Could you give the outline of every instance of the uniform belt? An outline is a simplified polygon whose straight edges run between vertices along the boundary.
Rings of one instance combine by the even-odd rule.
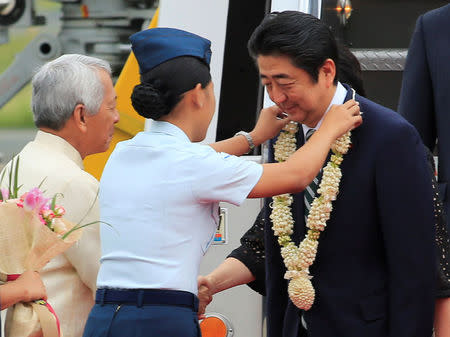
[[[103,305],[104,304],[128,304],[135,305],[139,307],[143,305],[164,305],[181,306],[190,308],[196,312],[198,311],[198,299],[196,295],[186,291],[151,289],[119,289],[99,288],[96,293],[96,303]]]

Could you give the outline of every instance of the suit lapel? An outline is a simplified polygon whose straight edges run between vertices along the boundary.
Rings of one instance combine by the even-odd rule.
[[[345,96],[344,103],[351,99],[353,94],[352,90],[350,86],[344,83],[342,84],[347,91],[346,98]]]
[[[356,129],[352,131],[351,142],[350,148],[354,149],[356,146],[357,148],[359,128],[356,128]],[[345,84],[341,84],[346,88],[347,92],[344,102],[346,102],[351,99],[352,99],[353,94],[352,89],[349,85]],[[364,111],[363,103],[359,99],[363,96],[359,96],[356,92],[355,99],[356,101],[360,102],[360,107],[361,111]],[[362,114],[363,118],[364,120],[364,114],[363,116]]]

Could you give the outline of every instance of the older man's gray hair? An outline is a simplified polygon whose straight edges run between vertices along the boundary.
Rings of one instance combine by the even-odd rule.
[[[96,58],[83,55],[73,54],[66,54],[42,66],[34,76],[32,82],[32,109],[34,116],[34,122],[37,127],[46,127],[55,130],[60,130],[71,116],[77,104],[83,104],[89,114],[97,114],[103,100],[104,92],[104,88],[99,76],[99,71],[103,70],[111,75],[111,70],[110,65],[106,61]]]

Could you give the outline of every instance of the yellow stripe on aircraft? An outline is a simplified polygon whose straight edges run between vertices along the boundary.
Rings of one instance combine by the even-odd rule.
[[[131,52],[123,68],[115,85],[115,89],[117,94],[117,106],[120,116],[120,121],[116,124],[114,133],[109,150],[105,152],[89,156],[84,161],[85,170],[90,173],[98,179],[100,179],[104,167],[111,153],[114,149],[117,143],[131,138],[139,132],[144,130],[145,123],[145,119],[137,114],[133,108],[131,102],[131,96],[134,86],[140,83],[139,66],[133,52]],[[153,28],[157,27],[159,9],[157,9],[148,27]]]

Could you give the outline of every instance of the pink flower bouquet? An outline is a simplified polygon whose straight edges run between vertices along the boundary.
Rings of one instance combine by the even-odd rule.
[[[5,282],[16,278],[26,270],[40,270],[54,257],[64,252],[80,238],[82,233],[82,226],[74,224],[62,217],[65,211],[55,203],[56,196],[51,199],[45,198],[40,188],[34,188],[17,199],[17,193],[19,189],[17,185],[17,179],[13,179],[10,173],[10,189],[0,189],[0,279]],[[46,301],[35,301],[28,303],[19,303],[8,309],[7,318],[5,324],[5,337],[27,337],[43,335],[45,337],[62,337],[56,313]],[[16,161],[16,173],[18,164]]]

